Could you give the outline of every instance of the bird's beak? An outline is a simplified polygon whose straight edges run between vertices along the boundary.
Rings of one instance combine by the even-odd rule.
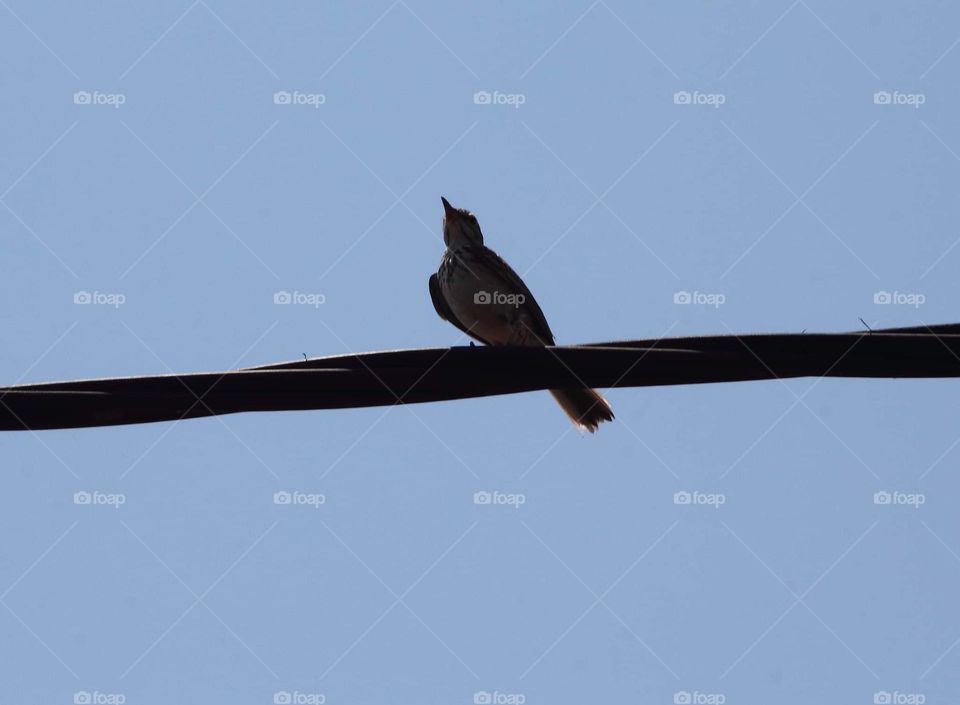
[[[456,209],[448,202],[446,198],[442,197],[441,198],[445,213],[445,217],[449,218],[453,218],[457,217],[458,213]]]

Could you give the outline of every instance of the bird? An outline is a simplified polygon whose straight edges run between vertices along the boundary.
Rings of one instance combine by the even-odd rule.
[[[429,290],[433,305],[440,318],[452,324],[469,336],[486,345],[554,346],[554,336],[538,303],[523,280],[497,253],[485,246],[479,223],[475,215],[467,209],[453,207],[446,198],[441,197],[444,210],[443,240],[446,247],[437,272],[429,277]],[[611,406],[598,392],[585,386],[549,390],[576,428],[594,433],[601,422],[613,420],[614,416]]]

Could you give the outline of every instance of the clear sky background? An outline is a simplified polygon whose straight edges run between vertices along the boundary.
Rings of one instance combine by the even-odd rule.
[[[562,343],[706,333],[825,330],[959,321],[960,11],[946,2],[701,2],[447,3],[412,0],[353,3],[58,3],[3,0],[0,4],[0,202],[2,383],[221,369],[350,351],[463,344],[458,331],[435,316],[426,285],[440,258],[441,195],[476,212],[488,242],[524,276]],[[259,414],[128,427],[0,434],[0,702],[15,702],[286,702],[368,703],[729,702],[956,702],[960,695],[959,383],[951,380],[803,380],[609,391],[618,420],[581,439],[546,393],[385,409]],[[474,504],[475,492],[496,492],[514,504]],[[297,492],[304,504],[274,504],[275,492]],[[284,290],[304,303],[274,304]]]

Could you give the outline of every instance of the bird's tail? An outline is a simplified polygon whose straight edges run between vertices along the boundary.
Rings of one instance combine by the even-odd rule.
[[[604,421],[612,421],[614,417],[611,406],[599,393],[592,389],[585,387],[581,388],[570,388],[550,390],[550,392],[575,425],[592,433],[596,431],[600,423]]]

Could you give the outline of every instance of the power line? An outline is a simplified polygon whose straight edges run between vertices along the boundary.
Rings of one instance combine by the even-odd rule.
[[[603,388],[678,385],[800,377],[919,378],[960,377],[960,323],[935,326],[824,334],[749,334],[617,341],[579,346],[537,347],[455,347],[366,352],[273,364],[230,371],[79,380],[0,387],[0,430],[33,430],[117,425],[202,417],[241,412],[348,408],[442,401],[584,385]]]

